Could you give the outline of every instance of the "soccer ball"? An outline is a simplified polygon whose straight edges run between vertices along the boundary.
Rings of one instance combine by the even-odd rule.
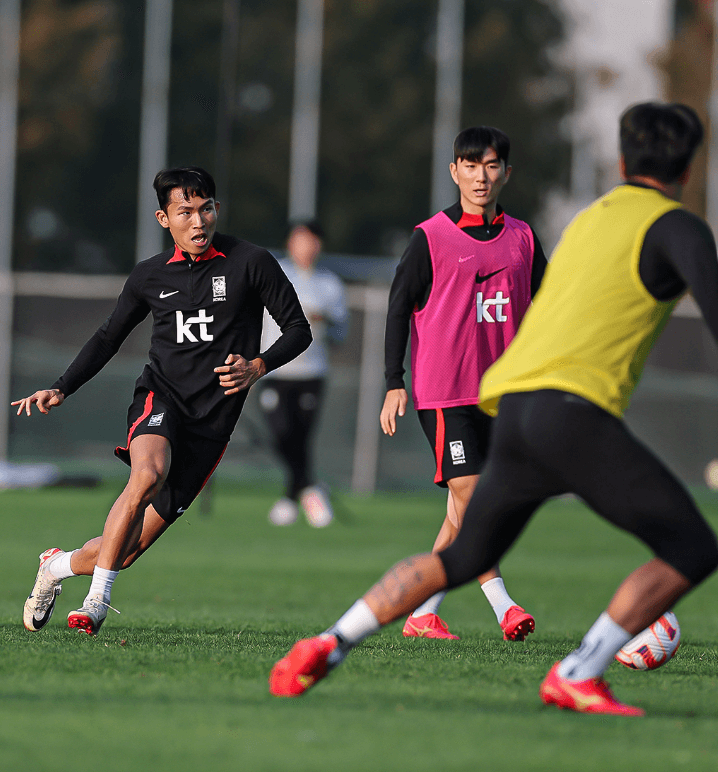
[[[662,666],[674,656],[680,645],[680,626],[674,613],[666,612],[663,616],[628,642],[615,656],[616,660],[629,668],[641,670],[653,670]]]

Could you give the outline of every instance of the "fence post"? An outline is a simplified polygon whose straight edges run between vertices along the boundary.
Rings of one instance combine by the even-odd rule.
[[[388,296],[388,289],[369,286],[364,288],[364,318],[356,430],[353,460],[352,483],[352,493],[369,494],[374,492],[376,485],[379,445],[379,415],[382,405],[384,328]]]

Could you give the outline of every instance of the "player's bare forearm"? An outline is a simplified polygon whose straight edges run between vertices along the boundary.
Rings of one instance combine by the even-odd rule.
[[[263,360],[259,357],[252,360],[247,360],[239,354],[229,354],[223,366],[215,368],[214,372],[219,375],[219,386],[224,389],[225,395],[232,395],[249,388],[266,373],[266,366]]]
[[[363,598],[382,626],[410,613],[422,603],[437,592],[445,588],[447,583],[446,576],[441,560],[435,554],[422,554],[405,559],[397,564],[385,574],[383,578],[368,591]]]
[[[383,432],[392,437],[396,431],[396,420],[397,414],[402,417],[405,415],[406,409],[408,402],[408,394],[405,389],[392,389],[387,392],[383,406],[380,415],[380,422]]]
[[[25,412],[27,416],[31,416],[31,409],[33,404],[35,404],[40,413],[47,414],[54,407],[61,405],[65,398],[64,394],[58,389],[37,390],[33,395],[12,402],[10,406],[18,406],[17,413],[18,416]]]

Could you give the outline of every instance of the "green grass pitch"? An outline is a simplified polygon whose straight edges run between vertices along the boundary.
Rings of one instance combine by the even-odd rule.
[[[135,770],[158,772],[323,770],[389,772],[435,770],[550,770],[591,772],[704,770],[714,768],[718,745],[718,580],[714,577],[676,608],[684,639],[675,660],[654,673],[633,672],[614,662],[606,675],[620,698],[646,708],[646,719],[582,716],[543,707],[537,688],[549,666],[576,645],[624,575],[648,556],[644,548],[571,500],[557,500],[540,511],[502,566],[512,596],[536,616],[538,630],[524,643],[506,643],[478,586],[466,586],[448,596],[441,613],[462,640],[453,642],[404,639],[397,623],[361,645],[336,672],[301,699],[271,698],[266,681],[271,666],[298,638],[323,631],[395,561],[430,547],[443,515],[444,498],[437,492],[420,495],[379,495],[371,499],[343,498],[342,519],[323,531],[301,523],[289,528],[271,528],[265,516],[277,492],[242,487],[227,481],[218,483],[211,517],[202,517],[196,505],[114,586],[113,603],[122,613],[110,614],[97,639],[66,629],[65,615],[80,604],[90,581],[84,577],[66,580],[51,623],[41,634],[23,630],[21,608],[35,576],[38,554],[48,546],[75,547],[97,534],[122,483],[109,483],[92,491],[0,492],[4,549],[0,577],[0,768],[55,772],[87,768],[109,772]],[[703,493],[699,502],[714,526],[718,528],[718,500]]]

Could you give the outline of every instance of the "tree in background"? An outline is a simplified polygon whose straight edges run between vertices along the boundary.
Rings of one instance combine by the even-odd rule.
[[[326,0],[319,189],[319,215],[327,228],[327,249],[358,254],[389,254],[402,249],[414,225],[429,215],[435,77],[434,40],[437,0]],[[540,209],[546,188],[564,183],[568,170],[569,148],[557,125],[569,109],[570,87],[564,74],[556,72],[548,51],[562,39],[562,21],[547,3],[531,0],[497,2],[474,1],[467,3],[462,125],[491,124],[504,128],[512,139],[516,173],[506,191],[506,206],[515,216],[530,218]],[[273,107],[240,123],[235,156],[239,187],[250,179],[246,195],[256,188],[263,200],[273,197],[280,219],[286,208],[291,81],[274,69],[268,77],[279,83]],[[253,234],[258,241],[277,244],[282,223],[255,216],[244,220],[238,211],[237,231]],[[263,3],[243,3],[243,26],[270,16],[275,20],[269,28],[287,31],[287,24]],[[273,190],[268,190],[267,165],[277,164]],[[292,65],[293,46],[280,54]],[[262,161],[250,167],[252,157]],[[245,161],[236,163],[238,153]]]
[[[676,5],[676,34],[662,63],[667,79],[667,98],[687,104],[695,109],[705,126],[710,126],[708,110],[711,85],[711,63],[713,54],[713,0],[679,0]],[[701,216],[706,215],[706,179],[708,146],[705,141],[698,150],[693,162],[691,176],[683,194],[682,203],[690,210]]]
[[[123,37],[117,4],[108,0],[89,0],[71,3],[60,0],[29,0],[24,6],[21,31],[18,136],[18,224],[19,243],[17,268],[53,268],[59,263],[78,263],[89,269],[111,267],[100,244],[92,239],[107,239],[107,229],[94,227],[91,215],[98,197],[107,204],[110,191],[101,188],[111,185],[113,173],[106,162],[103,169],[86,169],[85,161],[103,155],[109,161],[113,153],[102,145],[105,122],[110,113],[117,113],[118,65],[123,45]]]
[[[26,0],[23,21],[16,267],[27,270],[128,271],[134,261],[143,8],[113,0]],[[319,184],[319,216],[326,225],[328,250],[358,254],[388,254],[401,248],[414,225],[429,215],[432,132],[435,78],[434,40],[437,0],[326,0]],[[296,4],[287,0],[242,0],[231,157],[215,160],[223,0],[174,0],[169,164],[227,165],[231,188],[218,194],[228,199],[229,210],[221,228],[270,247],[282,244],[286,223]],[[563,25],[552,5],[540,0],[473,0],[467,4],[462,124],[495,124],[512,137],[512,158],[516,171],[505,193],[506,208],[517,217],[535,219],[547,188],[565,182],[569,150],[558,124],[569,108],[570,84],[552,65],[549,50],[562,39]]]

